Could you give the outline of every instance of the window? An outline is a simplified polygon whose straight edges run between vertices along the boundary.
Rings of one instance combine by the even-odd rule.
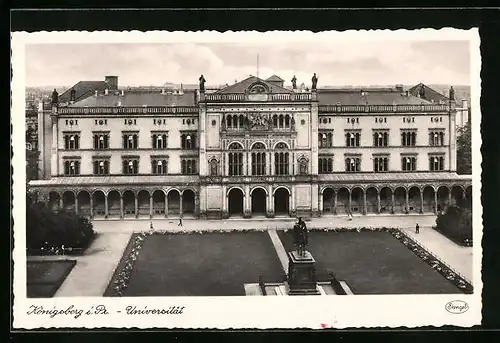
[[[158,157],[159,158],[156,158],[152,159],[152,173],[155,174],[167,174],[167,159]]]
[[[94,133],[93,137],[93,141],[94,149],[98,150],[101,149],[109,149],[109,133],[104,133],[100,132],[98,133]]]
[[[401,145],[404,146],[416,146],[416,131],[402,131],[401,134]]]
[[[444,144],[444,132],[442,131],[430,131],[429,134],[429,145],[432,146],[443,146]]]
[[[347,132],[345,136],[346,138],[346,146],[349,147],[359,147],[360,145],[360,132],[356,132],[350,131],[351,132]]]
[[[291,123],[292,121],[290,115],[286,114],[286,115],[281,114],[279,115],[274,114],[276,115],[273,115],[273,128],[280,129],[287,129],[291,127]]]
[[[226,127],[229,129],[241,129],[245,128],[246,119],[244,115],[240,114],[241,115],[231,114],[226,116]]]
[[[184,175],[192,175],[197,173],[197,159],[193,158],[182,158],[181,161],[181,173]]]
[[[378,157],[374,157],[373,162],[374,160],[374,172],[384,172],[388,171],[388,165],[389,159],[388,157],[384,157],[380,156]]]
[[[122,137],[123,141],[123,149],[137,149],[138,147],[138,134],[136,133],[123,133]]]
[[[444,156],[430,156],[429,159],[429,170],[432,171],[440,171],[444,170]]]
[[[281,152],[275,152],[274,156],[275,160],[274,163],[275,171],[275,175],[289,175],[289,153],[284,151],[279,151]],[[287,150],[287,146],[283,143],[278,143],[275,149],[278,150]]]
[[[122,173],[128,175],[134,174],[138,174],[138,166],[139,160],[136,158],[124,158],[122,162]]]
[[[79,149],[79,147],[80,135],[76,133],[66,133],[68,134],[64,134],[64,148],[67,150],[74,150]]]
[[[196,149],[196,134],[194,133],[183,133],[185,134],[181,134],[181,148],[187,150]]]
[[[251,156],[252,160],[251,162],[252,164],[252,175],[266,175],[266,155],[265,148],[264,144],[258,142],[254,144],[253,143]]]
[[[324,174],[333,172],[333,157],[329,156],[327,157],[319,157],[318,162],[318,171],[320,174]]]
[[[406,156],[407,157],[402,157],[402,170],[405,171],[415,171],[416,169],[416,157]]]
[[[231,152],[228,153],[228,158],[229,176],[234,176],[243,175],[243,153],[239,151],[234,151],[237,150],[242,150],[242,146],[240,144],[236,143],[232,143],[228,148]]]
[[[167,137],[168,137],[166,133],[154,133],[152,136],[152,145],[153,149],[166,149],[167,147]]]
[[[373,135],[373,146],[378,147],[386,147],[388,146],[389,136],[388,132],[384,131],[375,131]]]
[[[107,160],[94,160],[93,163],[94,171],[94,175],[109,175],[109,161]]]
[[[333,134],[330,132],[320,132],[318,135],[318,144],[320,148],[331,148],[333,144]]]
[[[64,163],[64,174],[65,176],[69,176],[80,175],[80,161],[76,160],[65,160]]]
[[[347,157],[345,160],[346,168],[346,172],[358,172],[362,169],[360,167],[361,159],[358,157]]]

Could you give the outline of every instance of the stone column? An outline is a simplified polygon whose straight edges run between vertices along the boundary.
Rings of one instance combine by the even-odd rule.
[[[91,194],[90,197],[90,218],[93,218],[93,194]]]
[[[250,189],[250,185],[248,184],[247,183],[244,187],[244,199],[243,203],[244,207],[243,210],[243,214],[244,218],[250,218],[251,216],[251,204]]]
[[[367,213],[367,203],[366,190],[363,190],[363,214],[366,215]]]
[[[76,194],[75,197],[75,214],[78,215],[78,198]]]
[[[438,202],[438,193],[435,189],[434,194],[434,214],[437,214]]]
[[[275,157],[273,152],[271,152],[270,165],[270,175],[275,175]]]
[[[138,201],[138,194],[134,194],[134,202],[135,212],[135,216],[137,219],[139,214]]]
[[[318,198],[319,204],[318,212],[320,216],[323,214],[324,206],[324,202],[323,195],[321,192],[319,195],[319,200]]]
[[[267,216],[272,218],[273,216],[274,218],[274,197],[273,192],[272,185],[268,185],[267,188],[268,192],[268,196],[267,198],[268,202],[267,211]]]
[[[59,198],[59,210],[62,210],[64,207],[63,196],[62,194]]]
[[[409,190],[405,190],[405,203],[406,211],[404,212],[409,213]]]
[[[109,214],[108,203],[108,194],[104,194],[105,198],[105,218],[108,218]]]
[[[377,213],[380,214],[381,208],[381,202],[380,195],[380,191],[377,191]]]
[[[124,194],[120,193],[120,218],[123,219],[124,217],[124,208],[123,195]]]
[[[150,194],[149,203],[149,213],[151,219],[153,216],[153,196],[154,195]]]
[[[268,152],[270,153],[267,153],[266,164],[267,162],[266,169],[266,174],[270,176],[272,175],[272,152]]]
[[[351,210],[352,196],[351,190],[348,190],[348,212],[351,213],[352,209]]]
[[[395,198],[394,190],[391,189],[391,213],[394,214]]]
[[[423,189],[420,189],[420,214],[423,214],[424,212],[424,202]]]
[[[337,190],[335,190],[334,193],[334,204],[333,213],[336,214],[337,214]]]
[[[166,193],[164,195],[164,215],[166,219],[168,216],[168,197]]]
[[[180,201],[179,216],[181,219],[183,216],[183,198],[181,193],[180,196]]]

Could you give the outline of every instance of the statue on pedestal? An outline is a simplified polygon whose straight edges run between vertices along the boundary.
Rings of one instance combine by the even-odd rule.
[[[315,72],[312,78],[312,90],[316,90],[317,88],[318,76],[317,78],[316,74]]]
[[[205,90],[205,83],[206,81],[203,75],[201,75],[199,79],[199,88],[200,92],[204,92]]]
[[[58,104],[58,93],[54,87],[54,89],[52,93],[52,98],[51,103],[54,104]]]
[[[298,88],[297,87],[296,83],[297,79],[296,79],[295,75],[294,75],[291,81],[292,83],[292,87],[294,90]]]
[[[297,223],[294,226],[293,230],[294,238],[294,243],[296,247],[298,254],[301,258],[305,256],[306,248],[308,244],[308,235],[307,228],[305,223],[300,216]]]
[[[449,92],[449,99],[450,101],[454,101],[455,99],[455,91],[453,87],[454,86],[451,86]]]

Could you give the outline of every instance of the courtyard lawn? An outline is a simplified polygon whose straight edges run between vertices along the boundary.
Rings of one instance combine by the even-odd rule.
[[[196,233],[186,234],[178,233],[156,234],[146,237],[132,271],[128,286],[122,296],[245,296],[244,283],[257,283],[261,274],[269,281],[277,281],[282,278],[283,272],[276,253],[267,232],[252,231],[254,232],[207,233]],[[104,295],[108,296],[113,295],[112,287],[119,271],[123,268],[125,259],[132,247],[130,243]],[[131,242],[135,239],[136,235],[132,235]]]
[[[53,297],[76,263],[74,260],[61,260],[57,261],[27,261],[27,298],[48,298]]]
[[[354,294],[427,294],[450,293],[461,293],[453,284],[423,261],[388,232],[340,232],[310,231],[309,236],[309,249],[316,261],[316,267],[318,275],[333,271],[337,279],[346,282]],[[293,239],[292,232],[279,231],[278,234],[287,251],[293,249]]]

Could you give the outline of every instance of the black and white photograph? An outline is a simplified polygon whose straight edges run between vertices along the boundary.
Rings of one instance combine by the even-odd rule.
[[[182,327],[309,328],[445,325],[473,326],[481,321],[481,233],[479,72],[480,63],[478,30],[445,30],[319,32],[173,32],[54,32],[13,34],[13,150],[25,152],[25,171],[21,153],[14,160],[14,294],[14,325],[25,328],[54,327]],[[367,308],[366,302],[387,309],[384,314]],[[298,307],[305,315],[295,315]]]

